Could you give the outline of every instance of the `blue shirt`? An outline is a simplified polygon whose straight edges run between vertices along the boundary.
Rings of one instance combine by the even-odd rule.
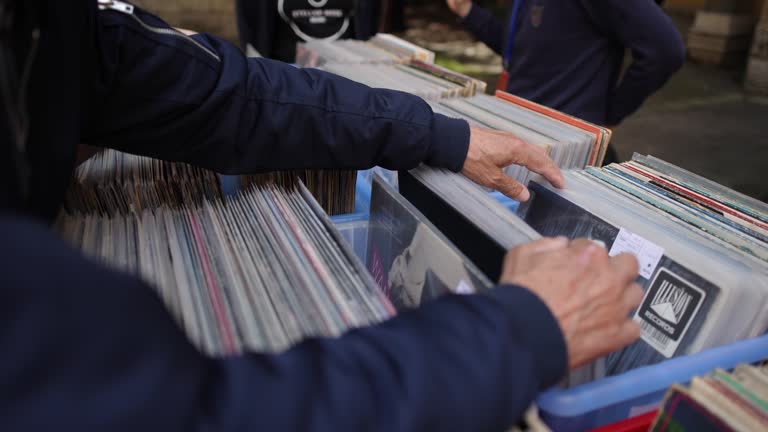
[[[523,0],[518,17],[512,54],[507,69],[510,77],[506,91],[600,125],[616,125],[639,108],[645,99],[661,87],[684,63],[685,49],[681,36],[663,10],[653,0]],[[504,24],[486,10],[474,5],[463,23],[467,29],[501,56],[507,45],[507,32]],[[620,78],[625,50],[631,50],[633,60],[626,72]]]

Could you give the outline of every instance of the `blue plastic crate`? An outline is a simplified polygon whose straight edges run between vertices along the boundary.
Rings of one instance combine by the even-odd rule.
[[[504,195],[497,191],[492,191],[494,192],[490,192],[490,196],[496,199],[500,203],[511,210],[513,212],[517,212],[519,206],[518,202]]]
[[[543,420],[555,431],[583,431],[618,422],[657,409],[668,387],[673,384],[688,382],[695,376],[704,374],[716,368],[730,369],[741,363],[751,363],[768,358],[768,335],[760,337],[708,350],[693,355],[674,358],[661,363],[636,369],[617,376],[607,378],[569,389],[552,389],[541,394],[537,400]],[[354,214],[331,217],[342,235],[346,239],[362,262],[366,261],[368,218],[370,199],[370,172],[360,172],[358,176],[357,191],[358,206]],[[492,192],[492,196],[512,211],[517,211],[519,206],[517,202],[497,192]]]
[[[396,188],[398,183],[397,172],[378,167],[373,168],[373,169],[358,171],[356,186],[355,213],[369,213],[370,209],[372,177],[374,173],[380,175],[383,179]]]
[[[695,376],[706,374],[716,368],[731,369],[742,363],[754,363],[768,358],[768,335],[707,350],[696,354],[674,358],[655,365],[643,367],[615,376],[606,378],[569,389],[554,389],[542,393],[537,401],[542,419],[555,431],[582,431],[596,428],[642,414],[657,409],[668,387],[675,383],[687,383]]]
[[[358,213],[354,214],[331,217],[341,235],[352,248],[355,254],[362,263],[366,263],[368,224],[368,213]]]

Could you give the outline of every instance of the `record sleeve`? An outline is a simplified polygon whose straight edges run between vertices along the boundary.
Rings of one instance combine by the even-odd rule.
[[[461,253],[428,219],[376,174],[373,178],[369,230],[368,256],[367,260],[369,269],[376,279],[378,284],[398,309],[415,307],[447,293],[470,294],[485,290],[493,286],[492,282],[481,273],[470,260]]]

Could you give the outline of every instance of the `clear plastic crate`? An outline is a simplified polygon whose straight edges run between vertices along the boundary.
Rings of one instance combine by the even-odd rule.
[[[354,252],[363,264],[367,264],[366,263],[368,224],[368,214],[354,214],[331,217],[342,236],[353,249]]]

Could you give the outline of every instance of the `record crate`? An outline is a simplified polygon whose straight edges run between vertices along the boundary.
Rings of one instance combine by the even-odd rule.
[[[625,432],[647,430],[653,420],[655,411],[661,402],[668,387],[675,383],[689,382],[694,376],[704,374],[716,368],[730,369],[741,363],[750,363],[768,359],[768,335],[757,338],[703,351],[693,355],[677,357],[654,365],[638,368],[620,375],[605,378],[568,389],[552,389],[541,394],[537,401],[540,417],[555,431],[579,431],[594,430],[598,432],[620,431]],[[357,192],[360,211],[352,215],[334,216],[337,227],[359,258],[366,262],[368,221],[367,206],[370,202],[370,172],[361,172],[358,177]],[[516,211],[519,204],[497,192],[491,194],[512,211]]]
[[[753,363],[768,359],[768,335],[706,350],[692,355],[676,357],[654,365],[637,368],[619,375],[608,377],[567,389],[554,388],[540,394],[536,401],[541,419],[554,431],[634,432],[648,429],[667,389],[674,383],[688,383],[693,377],[705,374],[717,368],[731,369],[741,363]],[[366,263],[368,223],[371,192],[371,180],[374,170],[358,172],[355,213],[330,217],[341,234],[362,262]],[[518,203],[494,191],[492,196],[513,212],[518,210]],[[376,171],[391,183],[396,181],[396,173],[379,169]],[[222,178],[222,188],[229,193],[238,180]]]

